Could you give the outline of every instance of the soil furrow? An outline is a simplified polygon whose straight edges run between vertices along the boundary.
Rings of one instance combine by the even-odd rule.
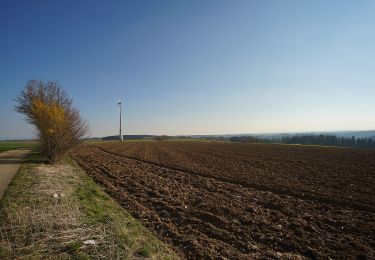
[[[194,171],[186,170],[186,168],[180,167],[171,166],[166,164],[149,161],[135,157],[108,151],[100,147],[97,147],[102,151],[112,155],[118,156],[157,166],[176,171],[182,172],[216,180],[230,183],[243,186],[243,187],[255,189],[259,191],[265,191],[274,193],[278,195],[283,195],[290,196],[294,197],[298,199],[307,200],[315,202],[319,202],[344,207],[346,207],[371,213],[375,213],[375,209],[366,205],[351,202],[347,200],[341,201],[333,199],[322,197],[321,194],[316,193],[312,193],[307,190],[302,190],[302,193],[296,193],[290,190],[283,189],[279,189],[263,185],[245,182],[235,178],[231,179],[224,177],[217,176]]]
[[[339,205],[323,203],[313,200],[307,200],[243,186],[235,182],[220,179],[170,168],[136,158],[113,154],[91,146],[84,146],[74,151],[73,156],[81,166],[132,214],[158,235],[161,239],[170,244],[189,259],[231,259],[270,258],[300,259],[304,257],[322,259],[327,257],[342,258],[375,257],[374,243],[375,218],[373,213],[361,211]],[[149,150],[148,156],[152,156],[153,150]]]

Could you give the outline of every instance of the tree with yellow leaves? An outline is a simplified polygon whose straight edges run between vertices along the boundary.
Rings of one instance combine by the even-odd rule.
[[[38,131],[41,144],[41,152],[50,162],[54,163],[59,161],[64,154],[79,143],[81,138],[88,132],[88,126],[80,117],[78,110],[72,106],[72,101],[56,82],[36,80],[30,80],[19,96],[15,99],[17,103],[15,109],[26,116],[26,121],[36,127]]]

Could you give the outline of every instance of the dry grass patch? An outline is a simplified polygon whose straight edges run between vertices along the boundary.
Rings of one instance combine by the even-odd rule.
[[[39,259],[130,259],[141,259],[145,258],[158,259],[175,259],[179,257],[142,226],[113,200],[89,177],[70,159],[66,159],[63,165],[24,164],[8,189],[1,203],[0,210],[0,258]]]

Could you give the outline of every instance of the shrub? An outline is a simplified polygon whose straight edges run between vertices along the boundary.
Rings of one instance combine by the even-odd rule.
[[[81,138],[85,136],[88,131],[88,125],[80,117],[78,110],[72,106],[72,101],[56,82],[36,80],[30,80],[27,84],[25,88],[15,100],[17,104],[15,108],[17,112],[24,114],[27,122],[34,125],[38,131],[41,144],[41,152],[50,162],[54,163],[59,161],[64,154],[79,143]]]

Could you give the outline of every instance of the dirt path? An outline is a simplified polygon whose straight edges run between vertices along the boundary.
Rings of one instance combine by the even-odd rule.
[[[31,151],[32,150],[10,150],[12,151],[8,151],[0,153],[0,199],[1,199],[4,193],[4,192],[14,176],[17,172],[20,166],[20,164],[24,159]]]

